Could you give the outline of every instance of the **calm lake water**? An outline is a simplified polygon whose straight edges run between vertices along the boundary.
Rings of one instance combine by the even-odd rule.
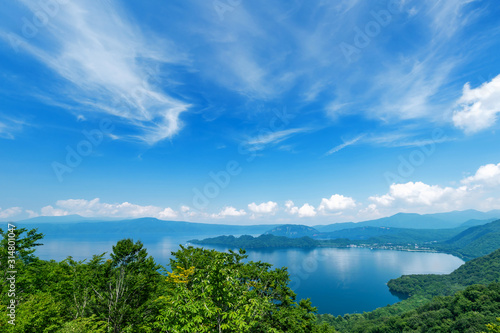
[[[269,262],[276,267],[287,266],[291,277],[290,287],[297,293],[297,299],[310,298],[313,305],[317,307],[319,313],[330,313],[334,315],[342,315],[348,313],[359,313],[398,302],[398,298],[390,293],[386,284],[391,278],[396,278],[404,274],[448,274],[464,263],[461,259],[450,255],[438,253],[408,252],[383,250],[319,248],[321,249],[296,249],[248,250],[249,260]],[[91,258],[93,254],[109,253],[116,241],[125,237],[117,235],[104,235],[99,238],[58,238],[47,236],[43,241],[44,245],[37,249],[36,254],[42,259],[62,260],[71,255],[76,260]],[[134,240],[141,240],[147,249],[159,264],[168,265],[171,252],[179,249],[178,244],[189,245],[188,240],[195,238],[204,238],[208,236],[170,237],[161,237],[146,234],[133,236]],[[223,247],[209,247],[219,250],[227,250]]]

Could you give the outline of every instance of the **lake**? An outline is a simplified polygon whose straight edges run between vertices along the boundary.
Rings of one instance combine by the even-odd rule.
[[[319,313],[330,313],[334,315],[342,315],[348,313],[359,313],[398,302],[398,298],[390,293],[386,284],[387,281],[405,274],[448,274],[464,263],[461,259],[447,254],[438,253],[410,252],[386,250],[375,250],[356,248],[341,249],[333,248],[318,248],[316,249],[293,249],[251,250],[247,251],[250,260],[268,262],[277,267],[287,266],[291,277],[290,287],[297,293],[297,298],[310,298],[313,305],[317,307]],[[118,235],[102,235],[91,238],[61,238],[46,236],[43,241],[44,245],[37,249],[36,254],[42,259],[62,260],[71,255],[76,260],[91,258],[93,254],[109,253],[118,240],[125,237]],[[134,236],[134,240],[141,240],[158,264],[168,265],[171,252],[179,249],[178,244],[188,245],[189,239],[209,237],[207,235],[201,236],[164,237],[148,234]],[[219,250],[228,250],[224,247],[204,246]]]

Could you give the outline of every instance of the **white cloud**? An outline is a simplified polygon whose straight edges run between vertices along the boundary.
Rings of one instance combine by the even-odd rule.
[[[467,193],[467,188],[465,187],[454,188],[450,187],[442,187],[438,185],[429,185],[422,182],[410,182],[403,184],[392,184],[390,187],[390,194],[380,197],[373,197],[373,201],[380,203],[385,201],[388,202],[391,200],[401,200],[409,204],[422,205],[429,206],[448,201],[451,201],[463,198]]]
[[[31,218],[38,217],[39,215],[39,214],[32,210],[26,210],[26,213],[28,213],[28,217]]]
[[[231,206],[226,206],[217,214],[212,214],[211,217],[216,218],[224,218],[228,216],[233,217],[237,217],[244,216],[247,214],[245,210],[241,209],[242,210],[237,210],[237,209]]]
[[[294,201],[288,200],[285,204],[286,209],[284,210],[288,213],[293,215],[297,215],[300,217],[313,217],[317,215],[317,213],[314,206],[310,205],[306,203],[301,207],[300,208],[295,206],[293,202]]]
[[[22,209],[21,207],[13,207],[6,209],[1,209],[0,207],[0,218],[4,219],[13,217],[14,216],[21,214],[23,210]]]
[[[466,178],[462,180],[462,183],[467,184],[478,184],[490,186],[496,186],[500,185],[500,163],[496,164],[489,164],[482,166],[476,171],[475,175]]]
[[[100,2],[78,1],[59,6],[59,13],[50,18],[50,22],[38,33],[37,37],[20,44],[19,48],[29,53],[55,72],[70,85],[65,96],[71,96],[85,109],[106,113],[119,118],[135,128],[138,134],[133,136],[150,144],[175,135],[182,127],[178,116],[188,109],[188,105],[173,98],[151,84],[153,78],[159,77],[157,69],[161,63],[183,63],[184,57],[160,38],[142,33],[134,23],[127,20],[127,15],[122,12],[117,2],[113,1]],[[35,13],[38,9],[34,2],[23,0],[24,4]]]
[[[69,212],[62,209],[57,209],[50,205],[46,206],[41,209],[41,215],[44,216],[61,216],[70,215],[70,213]]]
[[[165,219],[176,218],[177,216],[177,212],[175,212],[172,208],[168,207],[167,207],[156,215],[159,219]]]
[[[389,189],[389,192],[383,195],[369,197],[375,208],[380,211],[384,215],[394,214],[398,212],[414,212],[421,213],[442,212],[454,210],[475,209],[486,211],[500,208],[500,202],[499,196],[500,192],[500,163],[496,164],[488,164],[479,167],[474,175],[465,178],[460,181],[461,185],[453,187],[451,186],[429,185],[422,182],[410,182],[402,184],[392,184]],[[365,213],[369,211],[365,209],[365,211],[359,213]]]
[[[188,206],[183,205],[182,207],[181,205],[181,210],[184,214],[185,213],[187,212],[190,211],[190,207]]]
[[[131,218],[148,217],[155,217],[161,219],[167,219],[176,218],[178,214],[174,210],[169,207],[165,208],[150,205],[146,206],[143,206],[127,202],[111,204],[107,203],[102,203],[98,197],[92,200],[78,199],[58,200],[56,203],[56,208],[50,205],[42,208],[41,211],[41,215],[46,216],[60,216],[77,214],[86,217],[127,217]]]
[[[314,206],[310,205],[307,203],[306,203],[301,207],[299,208],[298,212],[298,216],[301,217],[312,217],[316,216],[317,213],[316,212]]]
[[[380,205],[385,206],[390,206],[393,202],[396,199],[389,194],[384,194],[386,195],[378,196],[373,196],[369,197],[369,200],[373,201]]]
[[[350,197],[346,197],[338,194],[333,194],[329,199],[325,198],[322,199],[320,205],[318,209],[320,211],[335,211],[356,208],[356,203],[354,199]]]
[[[267,145],[276,144],[286,140],[295,134],[310,130],[307,128],[295,128],[279,131],[266,131],[253,138],[250,139],[245,143],[250,146],[252,150],[260,150],[264,149]]]
[[[500,74],[489,82],[485,82],[479,87],[472,89],[469,83],[465,84],[461,98],[458,101],[458,110],[454,111],[453,118],[454,125],[469,134],[478,132],[491,127],[496,123],[498,113],[500,113]]]
[[[0,138],[9,139],[15,139],[15,138],[14,134],[21,131],[23,127],[27,125],[23,120],[17,119],[12,118],[1,115],[0,116]]]
[[[287,208],[284,210],[290,214],[297,214],[298,212],[298,207],[295,206],[293,202],[294,201],[288,200],[287,202],[286,200],[285,207]]]
[[[274,214],[278,208],[278,204],[276,202],[268,201],[269,202],[265,202],[258,205],[253,202],[252,203],[248,205],[249,210],[257,214]]]
[[[380,213],[376,204],[370,204],[365,208],[361,209],[357,214],[358,218],[365,219],[372,219],[383,216],[382,215],[381,213]]]
[[[351,140],[346,141],[343,143],[333,148],[323,155],[326,156],[327,156],[337,152],[349,146],[354,144],[360,140],[364,135],[365,134],[361,135],[360,135],[355,138]]]

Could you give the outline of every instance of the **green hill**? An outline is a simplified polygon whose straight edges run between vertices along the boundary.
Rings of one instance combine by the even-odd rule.
[[[455,211],[443,213],[429,214],[399,213],[391,216],[378,219],[354,223],[352,222],[329,224],[331,225],[318,225],[313,227],[322,232],[330,232],[345,229],[364,227],[370,226],[375,227],[412,228],[410,229],[438,229],[455,228],[460,226],[470,220],[488,220],[500,218],[500,210],[495,210],[487,212],[482,212],[474,210],[468,210],[464,211]]]
[[[435,248],[440,251],[444,251],[463,258],[468,259],[475,258],[490,253],[495,250],[500,248],[500,219],[486,224],[468,228],[450,239],[439,244],[436,244]]]
[[[284,248],[288,247],[309,248],[318,246],[318,242],[308,237],[294,238],[290,238],[282,236],[276,236],[267,234],[269,235],[261,235],[257,237],[253,237],[248,235],[244,235],[239,237],[229,236],[222,236],[200,240],[191,240],[190,243],[201,245],[218,245],[233,248],[241,248],[245,249],[260,248]]]
[[[282,236],[292,238],[298,238],[307,236],[312,237],[320,233],[317,229],[308,226],[302,225],[298,225],[288,224],[286,225],[280,225],[266,232],[265,234],[270,234],[276,236]]]
[[[388,313],[390,307],[382,308],[369,313],[348,315],[336,318],[330,315],[319,315],[319,322],[334,326],[337,331],[343,333],[394,333],[409,332],[464,333],[479,333],[487,331],[486,325],[496,322],[500,314],[500,282],[487,285],[476,284],[468,287],[452,296],[439,296],[416,308],[397,315],[392,315]],[[377,315],[384,312],[382,316]]]
[[[318,234],[314,239],[332,239],[343,238],[353,240],[366,240],[370,243],[387,243],[398,244],[417,243],[419,244],[431,242],[437,242],[446,240],[456,235],[465,229],[464,227],[451,229],[414,229],[387,227],[376,227],[366,226],[356,228],[339,230],[331,232],[326,232]]]
[[[500,282],[500,249],[485,256],[480,257],[467,262],[451,273],[446,275],[425,274],[421,275],[405,275],[399,278],[390,280],[387,285],[392,292],[409,296],[419,295],[423,296],[452,295],[457,291],[461,290],[470,285],[479,283],[484,284],[492,282]]]

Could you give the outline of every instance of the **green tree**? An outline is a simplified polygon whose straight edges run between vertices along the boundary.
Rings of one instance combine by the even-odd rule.
[[[140,241],[134,242],[130,238],[119,241],[113,248],[110,259],[104,262],[102,256],[96,256],[91,264],[92,277],[91,281],[95,299],[92,312],[107,322],[111,332],[121,332],[126,328],[133,331],[148,331],[154,320],[157,315],[157,306],[153,301],[157,296],[157,291],[162,280],[159,272],[160,266],[155,263],[154,259],[150,257]],[[81,309],[84,301],[80,299]]]
[[[500,333],[500,326],[499,324],[491,323],[486,325],[488,329],[488,332],[496,333]],[[497,322],[499,322],[500,324],[500,318],[497,318]]]
[[[0,229],[0,293],[0,303],[6,305],[8,301],[7,292],[9,283],[7,279],[9,271],[16,271],[16,295],[16,299],[21,299],[24,291],[30,287],[29,283],[24,283],[25,279],[22,273],[26,267],[38,261],[38,258],[33,254],[36,246],[43,245],[37,241],[43,238],[43,234],[37,232],[37,229],[32,229],[28,231],[25,227],[18,229],[9,223],[7,230]]]
[[[259,262],[243,263],[246,256],[244,251],[224,253],[216,251],[190,247],[186,248],[181,246],[181,250],[174,252],[169,264],[172,269],[167,278],[165,294],[157,300],[162,305],[156,326],[167,332],[312,332],[315,326],[315,310],[309,300],[295,301],[296,294],[288,287],[289,275],[285,268],[271,270],[271,264]]]

